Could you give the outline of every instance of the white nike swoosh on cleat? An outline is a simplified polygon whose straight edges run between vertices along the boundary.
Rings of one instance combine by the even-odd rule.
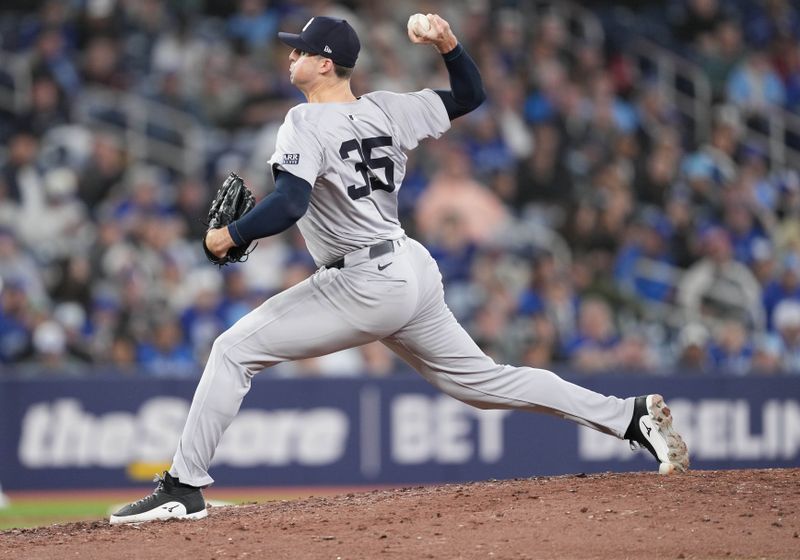
[[[112,515],[109,520],[111,525],[134,523],[140,523],[149,521],[173,519],[190,520],[204,519],[207,515],[207,508],[191,514],[187,514],[185,506],[178,502],[169,502],[145,512],[139,514],[127,516],[118,516]]]

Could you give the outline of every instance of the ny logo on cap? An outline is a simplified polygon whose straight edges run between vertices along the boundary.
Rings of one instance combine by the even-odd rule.
[[[305,25],[302,29],[302,31],[305,31],[313,21],[316,18],[312,17]]]

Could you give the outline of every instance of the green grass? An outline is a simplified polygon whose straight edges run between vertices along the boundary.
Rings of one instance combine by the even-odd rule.
[[[0,530],[15,528],[34,527],[80,520],[91,520],[103,518],[112,504],[112,501],[80,500],[15,500],[7,507],[0,510]]]
[[[105,498],[98,497],[86,498],[73,497],[68,499],[63,497],[44,498],[40,496],[35,498],[14,498],[6,508],[0,508],[0,530],[45,526],[60,523],[107,518],[112,507],[120,507],[129,501],[137,499],[142,495],[132,494],[127,498],[120,496]],[[216,490],[205,497],[214,504],[237,504],[297,498],[311,494],[283,493],[279,491],[256,489],[252,494],[230,493]]]
[[[23,497],[11,495],[11,500],[8,506],[0,509],[0,531],[16,528],[40,527],[60,523],[88,520],[100,520],[108,517],[112,507],[120,507],[129,501],[141,498],[144,494],[136,491],[124,492],[116,491],[107,496],[102,494],[82,497],[78,490],[72,496],[53,494],[51,498],[45,494],[40,494],[34,497]],[[215,488],[206,493],[205,498],[214,505],[251,503],[256,502],[260,503],[277,500],[304,498],[313,495],[335,495],[343,492],[343,488],[310,488],[302,489],[260,488],[256,487],[251,489],[237,489]]]

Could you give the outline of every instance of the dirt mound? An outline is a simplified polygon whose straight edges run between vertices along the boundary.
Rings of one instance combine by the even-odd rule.
[[[577,558],[608,559],[631,558],[800,558],[800,469],[769,470],[694,471],[685,475],[664,477],[654,473],[599,474],[509,480],[387,490],[260,504],[212,508],[206,520],[194,522],[169,521],[111,528],[105,521],[75,523],[0,533],[0,559],[192,558],[327,559]]]

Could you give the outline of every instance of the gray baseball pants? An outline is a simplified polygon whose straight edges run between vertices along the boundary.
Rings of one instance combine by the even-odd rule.
[[[188,485],[205,486],[213,482],[207,471],[222,435],[236,415],[254,375],[265,368],[286,361],[314,357],[379,340],[413,366],[429,382],[455,398],[482,409],[520,409],[554,414],[621,438],[632,417],[634,400],[605,396],[565,381],[548,370],[497,364],[483,353],[446,307],[438,265],[423,246],[414,240],[404,238],[394,241],[394,250],[370,259],[368,247],[346,255],[344,268],[321,268],[308,279],[264,302],[216,339],[198,387],[169,473]]]

